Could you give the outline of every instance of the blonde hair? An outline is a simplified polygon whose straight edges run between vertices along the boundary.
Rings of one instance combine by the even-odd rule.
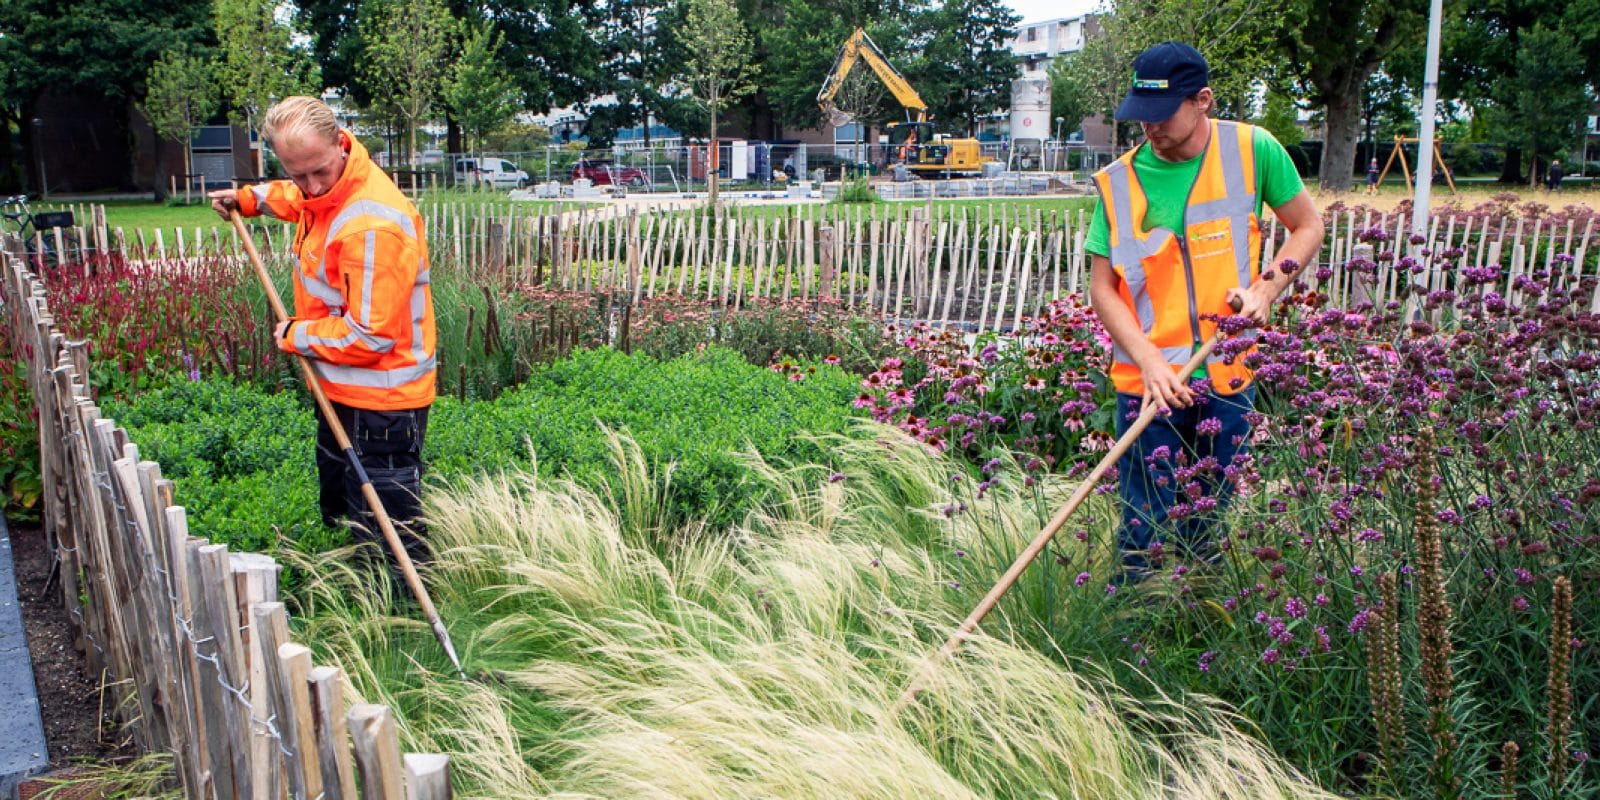
[[[261,138],[271,145],[281,139],[299,139],[309,134],[319,136],[331,143],[337,143],[339,128],[332,109],[319,99],[307,96],[292,96],[282,100],[270,108],[264,116],[260,131]]]

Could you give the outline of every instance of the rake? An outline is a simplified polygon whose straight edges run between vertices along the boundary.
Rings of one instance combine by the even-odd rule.
[[[1080,484],[1065,504],[1021,553],[1001,578],[960,625],[956,631],[928,661],[891,709],[891,716],[896,716],[924,690],[925,685],[934,675],[942,663],[954,654],[1049,543],[1086,498],[1091,494],[1103,476],[1128,450],[1159,413],[1161,406],[1156,403],[1146,403],[1139,416]],[[1185,381],[1206,360],[1217,345],[1227,337],[1219,331],[1200,346],[1178,372],[1178,381]],[[1241,305],[1237,298],[1229,298],[1236,312]]]

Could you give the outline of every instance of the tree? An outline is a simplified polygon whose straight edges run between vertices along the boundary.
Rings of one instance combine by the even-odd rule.
[[[1390,53],[1424,34],[1427,4],[1424,0],[1297,0],[1296,16],[1306,22],[1297,26],[1297,34],[1282,39],[1290,63],[1298,65],[1299,76],[1313,105],[1324,109],[1327,134],[1320,167],[1321,185],[1329,190],[1344,191],[1351,187],[1355,162],[1355,145],[1361,129],[1363,92],[1369,79]]]
[[[294,30],[276,18],[278,4],[272,0],[214,0],[213,17],[222,53],[216,75],[229,101],[231,119],[242,125],[251,126],[267,108],[282,98],[297,94],[319,95],[321,91],[320,73],[306,51],[294,44]]]
[[[666,70],[665,53],[658,45],[657,29],[662,14],[668,10],[667,0],[605,0],[606,13],[600,41],[602,64],[600,71],[603,86],[615,99],[614,103],[597,110],[590,120],[592,126],[605,128],[604,134],[607,139],[618,129],[648,122],[652,112],[660,113],[662,95],[656,78]],[[649,126],[644,125],[644,139],[648,143],[650,136]],[[597,131],[588,131],[592,142]],[[602,94],[598,86],[594,94]]]
[[[485,136],[511,120],[519,110],[519,106],[515,83],[497,57],[500,41],[498,34],[488,25],[471,26],[465,39],[462,55],[455,65],[444,91],[444,100],[456,119],[468,135],[470,145],[482,147]]]
[[[709,119],[709,146],[712,156],[708,165],[709,202],[715,207],[717,200],[717,137],[719,112],[735,99],[754,90],[753,79],[757,71],[750,62],[751,38],[731,0],[685,0],[683,23],[678,39],[688,54],[681,77],[695,103],[707,112]]]
[[[999,0],[944,0],[941,6],[919,13],[916,20],[918,60],[903,70],[929,106],[930,117],[973,134],[980,119],[1009,105],[1011,81],[1020,76],[1015,58],[1006,43],[1017,34],[1015,27],[1020,17]]]
[[[607,10],[605,2],[574,3],[569,0],[502,0],[483,4],[483,14],[503,36],[500,58],[509,68],[521,91],[523,108],[541,112],[563,106],[580,104],[609,90],[609,77],[605,71],[604,49],[594,33],[604,30],[603,20]]]
[[[214,42],[207,0],[5,0],[0,3],[0,186],[21,189],[12,176],[35,170],[33,126],[25,124],[35,116],[39,99],[47,92],[73,94],[99,100],[116,110],[121,127],[99,138],[115,147],[132,146],[132,104],[144,95],[144,77],[162,52],[182,42],[199,47]],[[11,130],[19,131],[21,150],[11,148]],[[132,185],[125,166],[120,182]],[[133,163],[131,158],[122,160],[128,168]]]
[[[457,24],[442,0],[368,0],[360,27],[365,47],[366,77],[373,84],[387,87],[387,95],[405,125],[409,154],[405,162],[414,165],[417,154],[416,129],[427,118],[450,70],[447,60]]]
[[[1593,87],[1600,83],[1600,0],[1501,0],[1491,3],[1475,3],[1447,6],[1440,69],[1441,96],[1454,98],[1472,108],[1475,118],[1485,120],[1492,138],[1507,146],[1500,180],[1510,183],[1521,181],[1524,134],[1521,115],[1517,113],[1513,83],[1532,84],[1516,76],[1524,63],[1534,67],[1538,61],[1522,62],[1524,39],[1539,26],[1563,34],[1562,46],[1570,48],[1580,57],[1581,73],[1578,83]],[[1415,61],[1420,76],[1420,46],[1406,56]]]
[[[1064,123],[1059,133],[1064,136],[1077,131],[1081,126],[1083,120],[1091,116],[1095,110],[1091,87],[1083,80],[1084,72],[1074,55],[1063,54],[1052,62],[1048,71],[1051,95],[1051,117],[1062,119]]]
[[[1299,144],[1305,138],[1298,124],[1298,108],[1293,98],[1285,92],[1269,89],[1266,94],[1262,116],[1256,123],[1269,132],[1282,144],[1287,147]]]
[[[780,23],[762,31],[762,38],[783,45],[770,48],[762,72],[762,85],[780,124],[797,128],[819,127],[826,125],[815,99],[842,46],[857,27],[862,27],[896,67],[903,68],[911,62],[904,47],[911,34],[906,24],[910,16],[902,2],[879,3],[862,0],[786,0]],[[858,62],[849,80],[854,82],[857,71],[870,81],[877,81],[866,64]],[[900,116],[897,105],[881,110],[884,115]],[[882,120],[875,116],[862,118],[861,122],[876,123]]]
[[[192,54],[187,47],[180,46],[167,50],[150,70],[146,79],[147,95],[141,108],[159,137],[183,142],[183,170],[186,175],[193,173],[189,143],[197,129],[215,115],[220,105],[214,74],[208,59]]]
[[[1165,40],[1183,41],[1195,47],[1208,61],[1210,83],[1222,117],[1242,118],[1249,116],[1250,103],[1261,81],[1275,82],[1284,71],[1277,43],[1291,35],[1299,21],[1290,5],[1299,0],[1216,0],[1200,4],[1189,0],[1120,0],[1112,12],[1097,18],[1098,33],[1090,36],[1073,61],[1079,82],[1090,103],[1090,114],[1099,113],[1109,124],[1131,83],[1133,59],[1143,50]],[[1125,123],[1116,127],[1119,146],[1138,131]]]
[[[1584,57],[1569,34],[1540,24],[1522,36],[1516,59],[1514,72],[1500,76],[1495,82],[1493,93],[1497,103],[1492,119],[1499,138],[1506,146],[1508,154],[1514,149],[1530,158],[1530,180],[1537,180],[1540,158],[1561,154],[1566,147],[1579,140],[1585,118],[1595,106],[1584,80]]]

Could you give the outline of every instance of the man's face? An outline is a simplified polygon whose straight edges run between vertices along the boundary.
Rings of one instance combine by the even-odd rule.
[[[1182,158],[1191,158],[1199,153],[1186,153],[1184,145],[1197,137],[1202,126],[1206,124],[1212,96],[1210,88],[1200,90],[1195,97],[1184,100],[1175,113],[1165,121],[1157,123],[1141,122],[1141,128],[1157,155],[1167,159]]]
[[[347,153],[338,141],[328,141],[314,134],[304,134],[287,138],[274,144],[274,150],[289,178],[308,197],[318,197],[329,191],[341,176],[346,162]],[[345,134],[339,133],[340,140]]]

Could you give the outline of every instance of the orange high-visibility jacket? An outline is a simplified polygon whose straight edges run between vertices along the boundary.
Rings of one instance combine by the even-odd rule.
[[[347,132],[350,150],[342,176],[326,194],[308,199],[290,180],[252,186],[237,193],[241,212],[248,216],[266,213],[297,224],[295,242],[298,265],[294,277],[294,318],[279,348],[308,356],[329,399],[351,407],[378,410],[414,409],[431,405],[436,391],[436,332],[423,221],[414,206],[372,160],[358,140]]]
[[[1254,160],[1252,125],[1212,120],[1210,138],[1184,211],[1184,229],[1181,234],[1158,226],[1145,231],[1143,221],[1149,204],[1134,167],[1134,149],[1094,175],[1108,222],[1110,262],[1120,279],[1119,294],[1153,344],[1158,347],[1175,373],[1192,356],[1196,345],[1214,335],[1218,324],[1202,315],[1226,316],[1233,313],[1226,300],[1227,289],[1248,287],[1260,276],[1261,228],[1256,212],[1258,184]],[[1231,364],[1215,356],[1205,366],[1218,394],[1235,394],[1248,386],[1252,376],[1241,355]],[[1110,377],[1119,393],[1144,394],[1140,371],[1130,354],[1117,345]]]

